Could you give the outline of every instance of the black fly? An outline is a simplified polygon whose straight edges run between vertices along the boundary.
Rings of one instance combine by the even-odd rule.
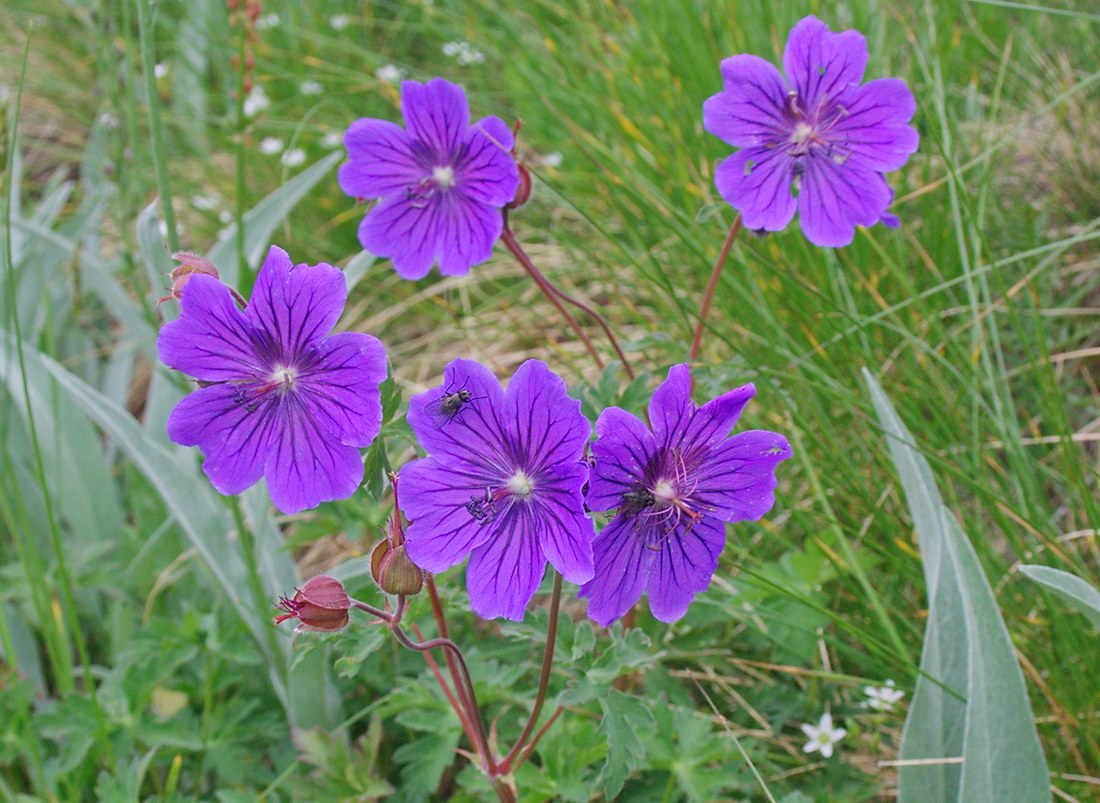
[[[622,502],[619,508],[619,514],[629,517],[638,515],[655,504],[656,500],[655,496],[641,484],[635,482],[630,490],[622,494]]]
[[[455,417],[473,397],[469,390],[462,389],[451,393],[446,393],[428,403],[425,407],[425,413],[431,416],[434,429],[440,429]]]

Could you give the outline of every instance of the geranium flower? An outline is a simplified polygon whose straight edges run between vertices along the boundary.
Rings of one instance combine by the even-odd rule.
[[[340,187],[352,197],[382,198],[359,225],[359,241],[369,253],[390,258],[397,273],[408,280],[425,277],[437,261],[443,275],[464,275],[471,266],[487,260],[502,230],[501,208],[513,198],[519,181],[518,170],[510,153],[514,136],[502,120],[492,115],[470,125],[467,100],[461,87],[437,77],[425,84],[406,80],[401,87],[402,104],[407,130],[385,120],[363,118],[353,123],[344,137],[350,161],[339,168]]]
[[[499,617],[520,621],[543,576],[547,561],[569,582],[582,583],[592,578],[592,522],[584,515],[581,490],[589,472],[581,457],[591,429],[577,401],[567,396],[565,383],[542,362],[530,359],[518,368],[504,392],[492,373],[476,361],[457,359],[446,366],[444,385],[413,397],[406,418],[429,457],[405,465],[400,472],[402,510],[411,522],[406,532],[406,552],[420,568],[438,573],[470,557],[466,575],[472,609],[484,619]]]
[[[726,539],[725,523],[760,518],[774,505],[775,466],[792,454],[785,438],[771,431],[749,431],[726,437],[756,389],[750,384],[728,392],[698,409],[690,399],[691,383],[688,365],[676,365],[652,397],[649,408],[652,431],[635,416],[615,406],[604,410],[596,423],[597,440],[593,448],[594,463],[586,501],[592,511],[618,510],[617,514],[594,540],[595,576],[581,588],[580,596],[588,598],[588,615],[604,627],[627,612],[646,591],[653,616],[668,623],[683,616],[696,594],[707,589]]]
[[[357,488],[364,472],[359,447],[368,446],[381,428],[380,384],[386,373],[384,348],[370,335],[348,332],[326,337],[342,313],[347,293],[342,272],[328,264],[294,266],[285,250],[272,246],[258,275],[250,304],[242,311],[236,306],[231,290],[211,275],[192,274],[181,292],[181,317],[163,326],[158,339],[160,361],[199,380],[200,388],[183,399],[170,414],[167,424],[169,438],[178,444],[201,447],[206,459],[202,467],[217,491],[237,495],[265,476],[272,501],[284,513],[294,513],[324,501],[349,497]]]
[[[818,725],[806,724],[801,724],[800,728],[810,741],[803,748],[803,752],[819,752],[826,758],[831,757],[834,751],[834,747],[846,734],[846,729],[840,728],[834,728],[831,714],[827,712],[821,715]]]
[[[741,213],[748,229],[779,231],[791,221],[797,208],[804,233],[811,242],[824,246],[845,246],[853,240],[855,225],[870,226],[880,221],[894,228],[897,218],[884,212],[894,197],[882,174],[901,167],[918,146],[918,132],[908,124],[915,111],[915,99],[902,79],[877,79],[861,85],[867,60],[865,37],[855,30],[833,34],[821,20],[811,16],[800,21],[790,32],[783,58],[787,82],[770,62],[749,54],[735,55],[721,62],[724,90],[704,103],[703,114],[705,130],[741,149],[723,161],[716,170],[715,183],[722,197]]]

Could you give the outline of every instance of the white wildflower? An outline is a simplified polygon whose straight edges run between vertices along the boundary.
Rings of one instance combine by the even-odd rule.
[[[810,741],[803,747],[803,752],[819,752],[826,758],[832,757],[834,745],[840,741],[847,733],[846,729],[833,727],[833,721],[830,713],[826,712],[820,718],[818,725],[803,724],[799,727]]]
[[[349,16],[345,14],[338,14],[329,18],[329,25],[335,30],[339,31],[348,27],[351,21]]]
[[[895,682],[888,679],[883,687],[864,686],[863,691],[868,698],[860,704],[863,708],[881,712],[888,712],[893,710],[894,705],[904,697],[904,692],[895,688]]]
[[[280,23],[280,16],[276,13],[268,13],[260,16],[256,19],[255,26],[257,30],[265,30],[277,27]]]
[[[328,149],[333,149],[341,147],[343,143],[343,132],[333,131],[325,134],[321,142],[322,146]]]
[[[304,150],[300,148],[294,148],[283,153],[279,160],[287,167],[295,167],[304,163],[306,159],[306,154]]]
[[[307,95],[318,95],[322,93],[323,87],[321,83],[315,80],[310,79],[302,82],[299,87],[302,94]]]
[[[555,151],[542,156],[542,161],[544,165],[553,168],[558,168],[562,164],[563,156],[561,152]]]
[[[261,86],[256,86],[245,98],[243,105],[243,110],[246,117],[253,117],[270,106],[271,102]]]
[[[376,70],[375,75],[378,80],[387,84],[396,84],[403,80],[406,74],[406,71],[392,64],[386,64]]]
[[[460,65],[465,65],[481,63],[485,62],[485,55],[480,51],[475,49],[468,42],[462,41],[460,42],[449,42],[444,44],[442,48],[442,52],[449,57],[455,58]]]
[[[169,67],[165,62],[161,62],[154,65],[154,76],[158,79],[162,79],[166,77],[169,71]]]
[[[284,143],[281,139],[274,137],[266,137],[261,142],[259,146],[260,152],[266,155],[273,155],[281,152],[284,147]]]

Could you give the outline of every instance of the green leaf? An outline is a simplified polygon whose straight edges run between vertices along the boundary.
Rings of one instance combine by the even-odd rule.
[[[1097,630],[1100,630],[1100,591],[1082,579],[1068,572],[1041,565],[1024,565],[1019,567],[1019,571],[1031,579],[1045,586],[1086,616]]]
[[[641,767],[645,756],[645,746],[638,734],[653,730],[655,723],[647,701],[628,695],[612,688],[598,698],[603,714],[599,730],[607,738],[608,754],[602,772],[604,796],[608,799],[613,799],[618,795],[631,772]]]
[[[920,675],[903,734],[902,760],[964,759],[961,763],[903,766],[900,771],[899,796],[900,802],[933,800],[978,802],[1050,800],[1049,777],[1014,648],[974,549],[951,512],[943,504],[929,466],[875,378],[867,370],[863,371],[905,493],[919,540],[928,589],[929,611]]]

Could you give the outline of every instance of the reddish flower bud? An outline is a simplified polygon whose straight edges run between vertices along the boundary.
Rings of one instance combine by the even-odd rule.
[[[311,578],[294,594],[293,598],[281,597],[276,607],[284,611],[284,614],[274,617],[274,622],[278,624],[288,619],[296,618],[300,621],[294,632],[316,631],[323,632],[332,632],[340,630],[348,624],[351,601],[341,583],[333,578],[322,575]]]
[[[182,263],[170,272],[169,277],[173,280],[170,294],[157,300],[158,305],[171,298],[180,299],[183,287],[193,274],[203,274],[218,279],[219,275],[215,266],[209,261],[197,255],[183,252],[173,254],[172,258]]]
[[[519,177],[519,183],[513,200],[506,204],[506,208],[511,209],[516,209],[522,206],[528,201],[532,187],[532,180],[529,172],[522,162],[516,161]]]
[[[383,591],[391,594],[411,596],[419,593],[422,588],[424,576],[422,570],[413,563],[406,553],[404,543],[394,547],[388,538],[378,544],[372,552],[371,565],[372,576]]]

